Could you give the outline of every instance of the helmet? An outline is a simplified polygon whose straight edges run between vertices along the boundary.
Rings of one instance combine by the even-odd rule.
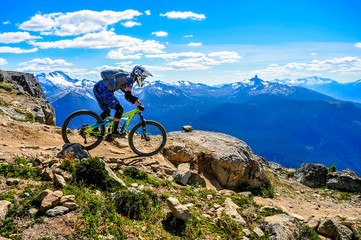
[[[132,77],[135,78],[136,81],[139,87],[142,87],[144,83],[142,82],[149,76],[154,76],[151,73],[142,66],[140,65],[136,65],[133,69],[131,75],[132,73]]]

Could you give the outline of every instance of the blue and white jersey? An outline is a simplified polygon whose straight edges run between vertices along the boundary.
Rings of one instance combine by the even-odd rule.
[[[121,75],[111,79],[106,79],[101,81],[109,90],[114,92],[118,90],[120,90],[124,92],[127,87],[132,87],[134,82],[133,83],[133,79],[130,74],[128,75],[123,74]]]

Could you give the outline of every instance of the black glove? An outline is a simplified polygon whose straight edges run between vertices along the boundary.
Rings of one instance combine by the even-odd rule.
[[[144,106],[140,103],[138,101],[139,106],[138,104],[138,109],[142,111],[146,110],[145,109]]]

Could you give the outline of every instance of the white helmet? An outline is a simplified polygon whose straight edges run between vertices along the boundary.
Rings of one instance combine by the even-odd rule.
[[[131,74],[132,74],[133,79],[135,76],[135,79],[139,87],[142,87],[144,85],[143,81],[149,76],[154,76],[151,73],[142,66],[140,65],[136,65],[133,69]]]

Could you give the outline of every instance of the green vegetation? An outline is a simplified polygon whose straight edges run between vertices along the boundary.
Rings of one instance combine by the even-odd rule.
[[[3,89],[7,91],[12,91],[13,90],[13,86],[12,85],[5,82],[0,82],[0,89]]]
[[[0,105],[3,106],[8,107],[10,104],[4,100],[0,98]]]
[[[35,122],[35,116],[30,112],[28,112],[25,117],[26,121],[31,122]]]
[[[328,168],[328,172],[331,173],[332,172],[336,172],[337,169],[336,168],[335,162],[331,167]]]
[[[17,113],[21,114],[23,114],[25,113],[21,110],[16,108],[14,109]]]
[[[320,238],[317,232],[311,228],[305,225],[304,225],[300,234],[299,239],[303,239],[316,240],[320,240]]]
[[[0,165],[0,174],[1,174],[7,178],[19,178],[17,177],[24,178],[32,178],[39,181],[43,179],[42,178],[38,173],[36,169],[26,165],[34,160],[29,160],[29,161],[22,158],[16,158],[15,162],[19,164],[17,165],[10,165],[4,164]]]
[[[259,190],[255,190],[255,193],[265,198],[273,198],[274,196],[274,188],[271,183],[269,179],[266,176],[265,178],[261,185]]]
[[[292,171],[291,169],[291,171],[287,169],[281,169],[278,171],[282,174],[285,174],[289,177],[294,177],[294,175],[296,171]]]

